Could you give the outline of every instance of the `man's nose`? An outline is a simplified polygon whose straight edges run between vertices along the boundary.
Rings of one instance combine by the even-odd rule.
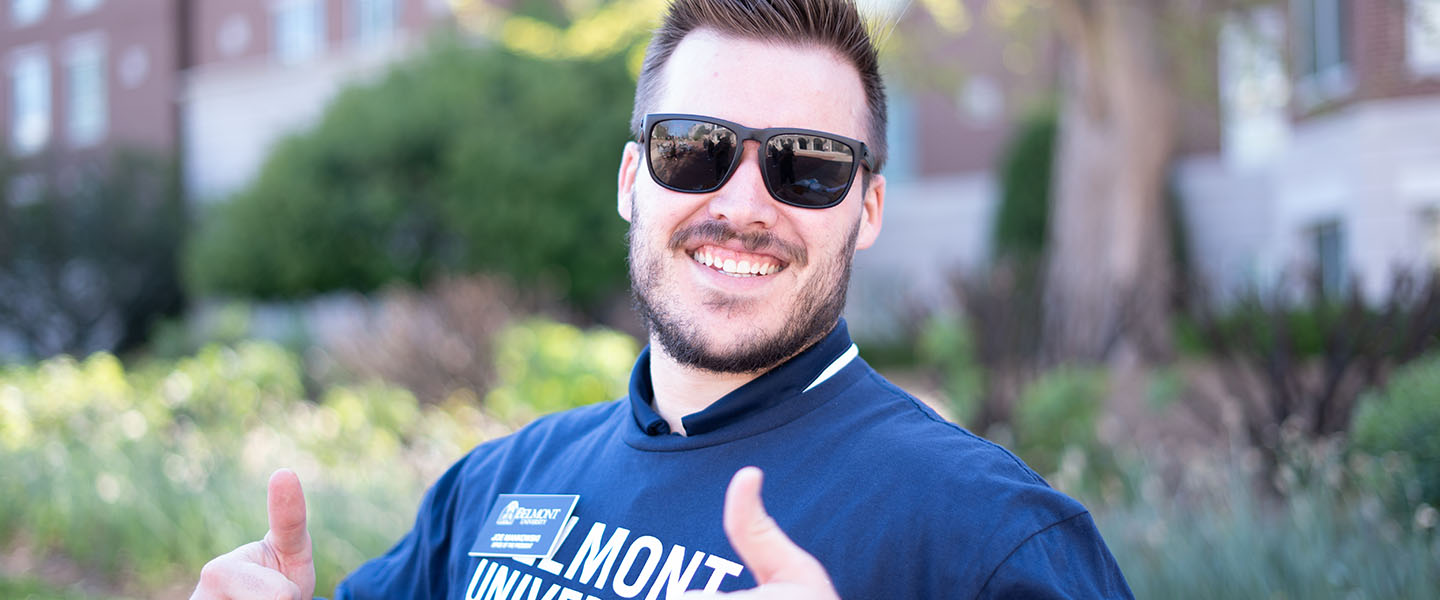
[[[725,185],[711,195],[708,207],[711,218],[727,220],[734,226],[743,229],[756,226],[767,229],[774,226],[779,216],[778,204],[770,195],[765,185],[757,150],[759,146],[758,142],[746,141],[742,147],[741,162]]]

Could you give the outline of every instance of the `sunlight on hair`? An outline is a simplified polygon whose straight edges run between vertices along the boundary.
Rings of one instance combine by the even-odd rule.
[[[854,0],[857,10],[867,24],[873,45],[878,49],[884,47],[903,16],[908,10],[913,0]],[[950,2],[960,5],[960,9],[964,10],[962,0],[921,0],[928,3],[933,1]]]

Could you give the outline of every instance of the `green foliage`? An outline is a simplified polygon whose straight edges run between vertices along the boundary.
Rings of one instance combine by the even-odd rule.
[[[1277,310],[1255,303],[1243,303],[1216,318],[1213,323],[1197,323],[1194,318],[1186,315],[1177,315],[1172,323],[1177,347],[1182,354],[1193,355],[1211,354],[1217,351],[1212,341],[1206,338],[1207,333],[1227,336],[1246,335],[1261,349],[1283,348],[1287,351],[1293,351],[1295,357],[1312,357],[1324,355],[1326,348],[1326,336],[1331,323],[1339,316],[1345,307],[1324,305]],[[1206,327],[1215,329],[1215,332],[1205,332]]]
[[[60,589],[38,580],[26,578],[10,580],[0,577],[0,598],[23,600],[85,600],[97,597],[79,592]]]
[[[953,316],[936,315],[930,318],[923,327],[917,342],[917,354],[924,365],[939,372],[944,392],[954,418],[963,424],[971,422],[983,391],[984,373],[975,359],[972,336],[963,319]]]
[[[1024,260],[1043,257],[1047,233],[1054,148],[1059,119],[1053,110],[1044,110],[1033,114],[1018,125],[1018,129],[1008,144],[1000,164],[1001,202],[997,211],[993,237],[993,254]]]
[[[1370,392],[1362,396],[1353,427],[1353,443],[1355,448],[1377,456],[1394,453],[1407,457],[1413,464],[1425,467],[1418,471],[1422,500],[1432,506],[1440,507],[1440,354],[1433,354],[1397,370],[1384,389]]]
[[[585,332],[569,325],[539,320],[530,320],[510,327],[497,338],[496,368],[499,384],[486,396],[485,403],[488,410],[508,423],[523,423],[543,414],[614,399],[627,391],[629,371],[639,350],[633,338],[615,331],[600,329]]]
[[[264,494],[269,472],[290,465],[300,474],[306,489],[321,594],[364,560],[382,553],[409,526],[422,491],[448,465],[483,438],[506,431],[470,405],[421,408],[407,391],[379,385],[334,387],[307,401],[299,357],[273,344],[242,343],[232,347],[210,346],[193,357],[126,370],[112,354],[96,354],[82,361],[60,356],[36,366],[0,369],[0,463],[6,466],[0,482],[0,548],[22,539],[32,551],[63,555],[88,573],[130,578],[143,590],[195,579],[206,560],[260,537],[266,529]]]
[[[1110,451],[1098,438],[1097,425],[1108,389],[1106,374],[1103,370],[1072,367],[1062,367],[1044,374],[1025,388],[1017,402],[1012,419],[1016,452],[1037,472],[1058,479],[1053,482],[1060,489],[1072,489],[1076,483],[1099,481],[1097,475],[1114,471],[1114,458]]]
[[[252,185],[213,210],[192,240],[185,272],[191,284],[201,292],[266,297],[296,297],[336,289],[371,290],[397,279],[420,285],[439,273],[474,272],[505,273],[521,284],[548,284],[582,304],[598,302],[624,285],[624,226],[614,211],[614,171],[626,132],[634,86],[620,56],[598,61],[541,60],[511,54],[496,46],[474,48],[444,41],[372,85],[350,89],[335,100],[317,127],[279,144]]]
[[[82,354],[97,350],[129,350],[143,341],[157,317],[177,312],[182,304],[177,262],[183,223],[183,206],[175,185],[174,166],[167,160],[131,152],[119,152],[92,166],[67,172],[67,186],[42,185],[32,203],[0,196],[0,329],[19,335],[30,355],[39,358],[63,352]],[[10,190],[5,165],[0,164],[0,189]]]
[[[1188,461],[1180,490],[1168,493],[1159,471],[1142,468],[1127,471],[1127,484],[1133,487],[1138,501],[1108,504],[1090,502],[1098,525],[1137,598],[1197,599],[1232,598],[1349,599],[1353,598],[1424,599],[1440,597],[1440,536],[1435,535],[1434,517],[1396,520],[1382,507],[1413,474],[1388,463],[1356,457],[1346,461],[1341,453],[1330,450],[1313,453],[1304,465],[1286,465],[1280,476],[1288,482],[1281,497],[1258,495],[1253,472],[1205,461]],[[1299,470],[1316,476],[1296,476]]]

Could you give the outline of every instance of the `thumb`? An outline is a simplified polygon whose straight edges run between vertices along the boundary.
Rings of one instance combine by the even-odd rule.
[[[297,558],[302,555],[308,560],[310,552],[310,540],[307,527],[305,498],[297,475],[289,469],[281,469],[273,473],[269,481],[267,493],[267,506],[270,531],[267,536],[266,540],[282,561],[288,558]]]
[[[279,469],[270,477],[267,492],[267,507],[270,530],[266,535],[263,547],[267,545],[276,563],[273,567],[300,589],[302,599],[307,600],[312,597],[315,585],[315,575],[311,540],[308,530],[305,498],[297,475],[289,469]]]
[[[734,475],[727,489],[724,507],[724,528],[731,544],[754,577],[759,586],[780,582],[831,586],[828,576],[820,562],[793,542],[766,512],[760,494],[763,478],[763,472],[755,467],[744,467]]]

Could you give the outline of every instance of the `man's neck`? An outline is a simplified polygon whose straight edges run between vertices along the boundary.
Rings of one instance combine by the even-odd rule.
[[[650,366],[650,374],[654,397],[654,411],[666,421],[671,431],[686,435],[682,421],[683,417],[703,410],[721,398],[759,376],[764,372],[738,373],[724,373],[702,370],[680,364],[652,340]]]

